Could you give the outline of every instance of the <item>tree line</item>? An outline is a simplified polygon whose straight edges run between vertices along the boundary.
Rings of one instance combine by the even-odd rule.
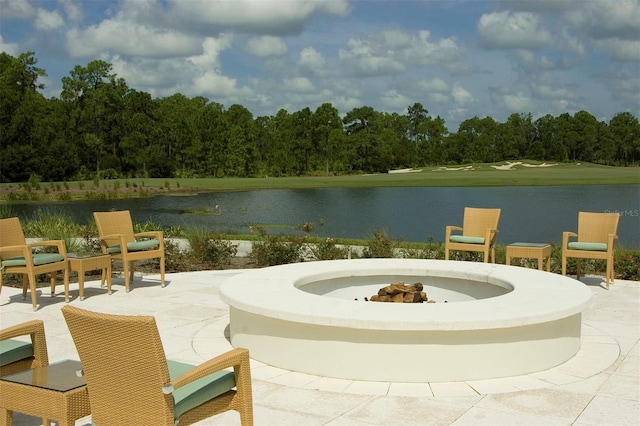
[[[484,163],[527,158],[533,160],[559,162],[578,161],[627,166],[636,164],[640,159],[640,123],[631,112],[619,112],[608,122],[599,121],[587,111],[544,116],[534,120],[530,113],[511,114],[504,123],[489,117],[473,117],[462,122],[456,132],[450,132],[443,118],[432,116],[421,103],[408,106],[406,114],[380,112],[369,106],[356,107],[343,115],[329,102],[312,111],[309,107],[292,112],[281,109],[273,116],[255,116],[246,108],[236,103],[228,107],[200,96],[189,98],[179,93],[163,98],[154,98],[148,93],[135,90],[113,72],[111,64],[96,59],[85,66],[76,65],[63,79],[60,97],[47,99],[38,91],[45,87],[37,81],[47,73],[38,67],[34,52],[27,52],[15,57],[3,52],[0,56],[0,182],[24,182],[34,175],[45,181],[58,181],[124,177],[171,177],[278,176],[316,174],[342,174],[366,172],[385,172],[391,169],[451,164]]]

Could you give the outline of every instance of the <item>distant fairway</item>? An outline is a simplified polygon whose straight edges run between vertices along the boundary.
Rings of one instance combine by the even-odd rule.
[[[509,170],[499,170],[488,164],[470,165],[464,170],[446,170],[436,167],[425,168],[420,171],[397,173],[365,175],[297,177],[231,178],[216,179],[212,178],[194,179],[168,179],[174,191],[176,183],[183,189],[232,190],[298,188],[335,188],[392,187],[499,186],[519,186],[592,185],[640,184],[640,167],[611,167],[588,164],[562,164],[549,167],[534,167],[516,166]],[[162,186],[167,179],[145,179],[146,185]]]
[[[522,160],[509,167],[509,163],[491,164],[476,164],[457,166],[426,167],[420,170],[406,170],[380,174],[370,174],[335,176],[272,177],[237,178],[232,177],[218,178],[140,178],[105,180],[99,181],[99,187],[92,181],[57,183],[41,182],[40,199],[52,199],[58,193],[67,191],[72,199],[79,199],[91,192],[111,191],[109,198],[133,196],[134,190],[138,191],[138,196],[155,195],[159,192],[166,194],[180,195],[200,191],[217,191],[267,189],[342,188],[392,187],[461,187],[524,186],[591,185],[607,185],[640,184],[640,167],[613,167],[588,164],[562,164],[550,166],[542,166],[532,161]],[[8,192],[25,192],[23,185],[15,184],[0,184],[0,201]],[[58,188],[47,196],[43,194],[45,187],[54,186]]]

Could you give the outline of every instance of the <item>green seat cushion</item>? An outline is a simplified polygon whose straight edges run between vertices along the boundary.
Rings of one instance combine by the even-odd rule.
[[[21,341],[12,339],[9,339],[0,341],[0,366],[5,366],[18,361],[28,358],[33,357],[33,347],[31,343]]]
[[[178,419],[181,415],[194,408],[234,388],[236,384],[234,372],[223,370],[211,374],[174,390],[173,394],[174,402],[174,419]],[[167,360],[168,365],[171,381],[194,368],[194,366],[180,362]]]
[[[486,240],[482,237],[478,237],[459,235],[453,235],[451,236],[450,237],[450,242],[464,243],[475,244],[484,244]]]
[[[608,247],[606,243],[601,243],[579,242],[571,242],[567,245],[569,249],[577,250],[596,251],[607,251]]]
[[[37,254],[33,254],[34,265],[42,265],[57,262],[64,260],[64,256],[62,254],[54,253],[39,253]],[[20,257],[15,257],[2,261],[2,267],[21,266],[26,266],[26,259],[22,256],[18,256]]]
[[[142,251],[151,249],[159,246],[159,241],[156,239],[146,239],[148,240],[143,240],[127,243],[127,250],[131,252],[136,251]],[[120,253],[120,245],[115,245],[107,249],[107,253],[110,254]]]

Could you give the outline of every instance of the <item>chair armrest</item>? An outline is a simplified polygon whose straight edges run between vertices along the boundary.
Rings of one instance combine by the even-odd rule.
[[[451,235],[453,231],[463,231],[463,228],[458,226],[446,226],[445,237],[445,242],[448,242]]]
[[[618,240],[618,236],[615,234],[608,234],[607,243],[608,252],[609,251],[613,251],[614,243],[617,238]]]
[[[20,324],[9,327],[0,331],[0,340],[4,340],[16,337],[30,335],[31,337],[35,359],[34,366],[44,366],[48,365],[48,357],[44,325],[43,320],[32,320]]]
[[[574,238],[578,236],[577,233],[565,231],[564,233],[563,231],[563,238],[562,247],[563,249],[567,249],[569,241],[570,238],[573,237],[575,237]]]
[[[195,367],[186,373],[176,378],[172,383],[175,388],[179,388],[189,383],[213,373],[233,366],[235,371],[238,367],[249,369],[249,350],[242,348],[237,348],[232,350],[211,359]],[[243,370],[239,374],[246,374]]]
[[[0,247],[0,254],[4,252],[10,252],[23,251],[25,257],[28,252],[30,252],[27,245],[23,245],[19,245],[9,246]]]
[[[66,255],[66,246],[64,241],[62,240],[45,240],[41,241],[38,241],[26,244],[30,249],[34,247],[43,247],[48,246],[57,247],[60,254],[62,254]]]
[[[485,243],[493,244],[495,243],[495,239],[499,231],[497,229],[493,228],[486,228],[485,233]]]

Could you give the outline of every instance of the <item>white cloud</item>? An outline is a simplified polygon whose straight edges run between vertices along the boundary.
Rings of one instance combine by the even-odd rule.
[[[449,91],[449,87],[447,83],[443,80],[439,78],[435,78],[430,80],[423,80],[418,83],[419,87],[423,90],[427,92],[445,93]]]
[[[0,8],[2,15],[2,19],[28,19],[33,17],[36,13],[36,9],[32,7],[28,0],[2,0]]]
[[[20,54],[19,53],[19,47],[17,43],[5,43],[1,34],[0,35],[0,51],[8,54],[15,57]]]
[[[511,13],[506,11],[483,14],[480,18],[477,25],[478,33],[484,45],[490,48],[515,48],[533,49],[545,47],[553,43],[553,38],[549,32],[543,28],[543,23],[540,17],[534,13],[526,12],[519,12]]]
[[[407,106],[411,104],[411,99],[404,95],[399,93],[395,90],[388,90],[380,97],[381,101],[385,106],[389,107],[394,110],[399,111],[406,110]]]
[[[307,47],[302,49],[299,56],[298,64],[302,67],[311,71],[316,74],[321,74],[325,70],[326,62],[322,55],[313,47]]]
[[[230,48],[232,46],[234,37],[228,34],[222,34],[219,38],[207,37],[202,41],[202,52],[201,54],[188,57],[187,60],[193,64],[200,67],[207,67],[220,68],[219,57],[220,53],[226,49]]]
[[[312,92],[315,90],[313,84],[308,78],[304,77],[298,77],[294,78],[285,78],[283,84],[283,88],[286,90],[290,90],[294,92]]]
[[[567,13],[567,17],[570,22],[579,29],[597,39],[618,38],[629,40],[637,39],[640,29],[640,3],[636,0],[616,0],[615,2],[601,1],[580,2],[580,7],[571,8]]]
[[[370,40],[354,39],[349,39],[348,44],[349,50],[345,49],[339,49],[338,56],[341,62],[349,74],[356,76],[377,76],[401,73],[405,68],[403,64],[391,57],[385,56],[383,51],[380,55],[377,51],[377,47]]]
[[[209,95],[225,97],[229,97],[236,96],[242,93],[249,96],[250,92],[246,89],[239,89],[237,86],[237,80],[217,73],[211,70],[208,70],[203,74],[196,77],[193,82],[193,92],[203,95]]]
[[[604,40],[600,40],[596,42],[596,46],[601,50],[611,56],[614,60],[626,62],[640,62],[640,40],[628,40],[606,39]]]
[[[247,51],[253,55],[259,57],[284,56],[288,50],[286,43],[281,38],[272,36],[262,36],[260,37],[250,38],[247,42]]]
[[[39,30],[54,30],[60,28],[64,25],[64,21],[61,15],[56,11],[50,11],[43,9],[37,9],[36,18],[34,24],[35,28]]]
[[[521,93],[515,94],[508,94],[503,97],[503,101],[505,105],[510,111],[515,112],[524,112],[531,111],[533,104],[529,98],[525,95]]]
[[[470,92],[465,89],[458,83],[456,83],[453,88],[451,93],[454,100],[457,106],[462,107],[468,106],[474,102],[474,99]]]
[[[83,17],[83,14],[79,4],[75,3],[71,0],[58,0],[64,11],[69,21],[76,23],[81,21]]]
[[[316,14],[325,14],[339,16],[346,16],[350,11],[348,0],[232,0],[187,1],[181,0],[168,0],[168,14],[177,22],[182,22],[188,25],[195,25],[200,24],[204,30],[208,26],[213,26],[214,29],[233,29],[245,32],[279,34],[287,34],[298,33],[303,27],[307,20]]]
[[[89,27],[84,30],[72,29],[67,32],[66,39],[66,47],[71,57],[95,57],[107,51],[126,56],[157,57],[186,56],[200,52],[201,43],[198,39],[181,33],[136,24],[135,22],[124,20],[105,20],[98,25]]]

